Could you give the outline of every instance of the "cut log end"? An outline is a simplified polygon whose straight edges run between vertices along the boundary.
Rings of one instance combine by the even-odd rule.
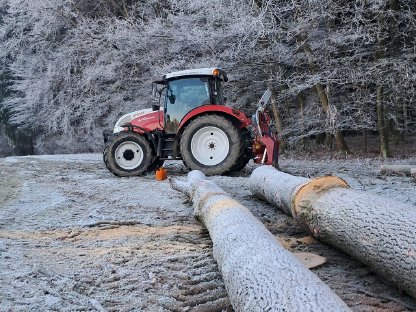
[[[348,183],[344,180],[338,177],[334,176],[325,176],[314,179],[306,184],[302,185],[298,189],[295,193],[293,201],[293,209],[292,213],[295,218],[301,209],[302,203],[305,200],[309,200],[314,197],[318,196],[322,193],[334,188],[340,187],[345,188],[349,188]]]

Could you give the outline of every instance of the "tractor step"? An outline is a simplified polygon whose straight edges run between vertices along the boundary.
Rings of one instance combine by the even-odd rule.
[[[164,157],[173,156],[173,147],[175,142],[175,138],[169,137],[168,138],[164,138],[163,141],[161,151],[162,152],[161,157]]]

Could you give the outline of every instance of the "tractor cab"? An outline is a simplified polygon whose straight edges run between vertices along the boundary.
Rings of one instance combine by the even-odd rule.
[[[226,72],[219,68],[203,68],[201,69],[187,70],[169,73],[163,77],[163,80],[158,81],[154,81],[154,85],[163,85],[163,87],[159,92],[160,95],[164,94],[163,104],[164,112],[164,128],[167,134],[177,134],[180,123],[188,113],[196,108],[206,105],[224,105],[224,99],[222,89],[222,82],[228,80]],[[154,87],[154,95],[157,88]]]

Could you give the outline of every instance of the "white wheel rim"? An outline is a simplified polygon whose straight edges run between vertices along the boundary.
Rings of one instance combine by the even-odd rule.
[[[228,137],[225,132],[220,129],[216,127],[211,126],[207,126],[198,130],[194,135],[191,140],[191,151],[194,158],[200,163],[207,166],[211,166],[216,165],[222,162],[227,156],[229,152],[229,141]]]
[[[142,162],[144,157],[143,149],[140,145],[136,143],[131,141],[121,143],[116,149],[115,154],[115,160],[118,165],[125,170],[129,170],[134,169],[139,166]]]

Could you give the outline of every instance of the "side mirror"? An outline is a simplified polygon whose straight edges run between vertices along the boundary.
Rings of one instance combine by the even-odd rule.
[[[160,105],[156,104],[152,104],[152,111],[159,111],[160,109]]]
[[[158,92],[157,87],[157,85],[153,83],[152,84],[152,95],[153,97],[157,97]]]
[[[170,104],[174,104],[176,100],[176,96],[172,94],[172,95],[169,96],[169,98]]]

